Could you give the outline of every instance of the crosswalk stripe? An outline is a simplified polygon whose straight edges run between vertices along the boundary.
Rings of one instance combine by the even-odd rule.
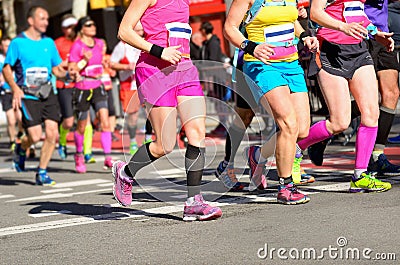
[[[58,183],[52,187],[57,188],[61,188],[74,187],[87,185],[91,185],[103,183],[109,183],[110,181],[111,180],[99,179],[92,179],[88,180],[84,180],[68,182]]]

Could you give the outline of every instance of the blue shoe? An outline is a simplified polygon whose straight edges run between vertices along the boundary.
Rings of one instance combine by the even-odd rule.
[[[15,150],[13,158],[14,169],[15,168],[17,172],[21,172],[25,171],[25,165],[26,155],[26,151],[22,149],[20,144],[16,144]]]
[[[385,155],[384,153],[380,154],[377,161],[373,161],[372,156],[371,156],[367,171],[372,172],[377,172],[378,175],[383,176],[381,175],[390,176],[396,176],[400,175],[400,166],[395,165],[390,162]]]
[[[62,160],[65,160],[67,157],[67,147],[63,145],[59,145],[58,150],[59,155]]]
[[[46,174],[48,173],[41,174],[37,173],[36,176],[36,185],[48,186],[52,186],[56,184],[57,183]]]
[[[389,140],[386,140],[390,143],[395,144],[400,144],[400,135],[398,135],[398,136],[390,138],[387,139]]]
[[[245,186],[243,183],[239,182],[235,174],[234,168],[228,165],[224,168],[224,161],[221,161],[217,168],[215,172],[216,177],[218,178],[229,191],[241,191],[243,190]]]
[[[96,161],[93,156],[92,154],[85,154],[84,157],[85,163],[96,163]]]

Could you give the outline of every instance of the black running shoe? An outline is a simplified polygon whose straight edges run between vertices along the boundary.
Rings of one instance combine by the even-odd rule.
[[[312,145],[308,147],[308,155],[313,164],[317,166],[322,166],[323,162],[323,158],[324,152],[328,143],[328,140],[324,140],[324,141],[319,142]]]

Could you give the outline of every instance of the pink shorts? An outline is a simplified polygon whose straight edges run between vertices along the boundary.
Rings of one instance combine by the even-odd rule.
[[[135,72],[140,101],[142,104],[146,102],[152,105],[168,107],[175,107],[178,105],[177,96],[205,96],[199,81],[199,77],[197,69],[191,62],[187,67],[177,66],[171,66],[160,71],[160,69],[154,67],[150,68],[146,67],[137,67]]]

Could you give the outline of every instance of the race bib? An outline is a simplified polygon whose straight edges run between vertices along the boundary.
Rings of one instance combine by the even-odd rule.
[[[104,70],[102,65],[90,65],[85,68],[83,74],[85,77],[98,78],[102,75]]]
[[[274,49],[275,54],[270,57],[271,60],[283,58],[289,56],[297,51],[296,45],[292,45],[289,43],[293,42],[295,37],[294,32],[294,23],[287,23],[287,24],[265,27],[264,32],[265,42],[277,46]],[[288,44],[285,48],[278,45],[284,45],[285,43]]]
[[[26,70],[26,86],[30,88],[35,88],[40,86],[43,84],[47,83],[49,79],[49,75],[48,70],[46,67],[31,67]]]
[[[168,31],[168,42],[169,46],[176,46],[181,45],[181,49],[180,47],[179,50],[182,54],[182,56],[186,58],[190,58],[190,40],[192,32],[192,30],[189,24],[185,23],[177,22],[175,22],[171,23],[165,24]]]
[[[104,85],[105,90],[111,90],[112,88],[112,81],[110,75],[106,74],[103,74],[101,77],[102,84]]]
[[[343,11],[343,15],[344,17],[346,22],[349,23],[355,22],[356,23],[363,22],[363,26],[365,27],[371,23],[364,11],[364,5],[362,2],[358,1],[352,1],[350,2],[346,2],[342,4],[344,4]]]

